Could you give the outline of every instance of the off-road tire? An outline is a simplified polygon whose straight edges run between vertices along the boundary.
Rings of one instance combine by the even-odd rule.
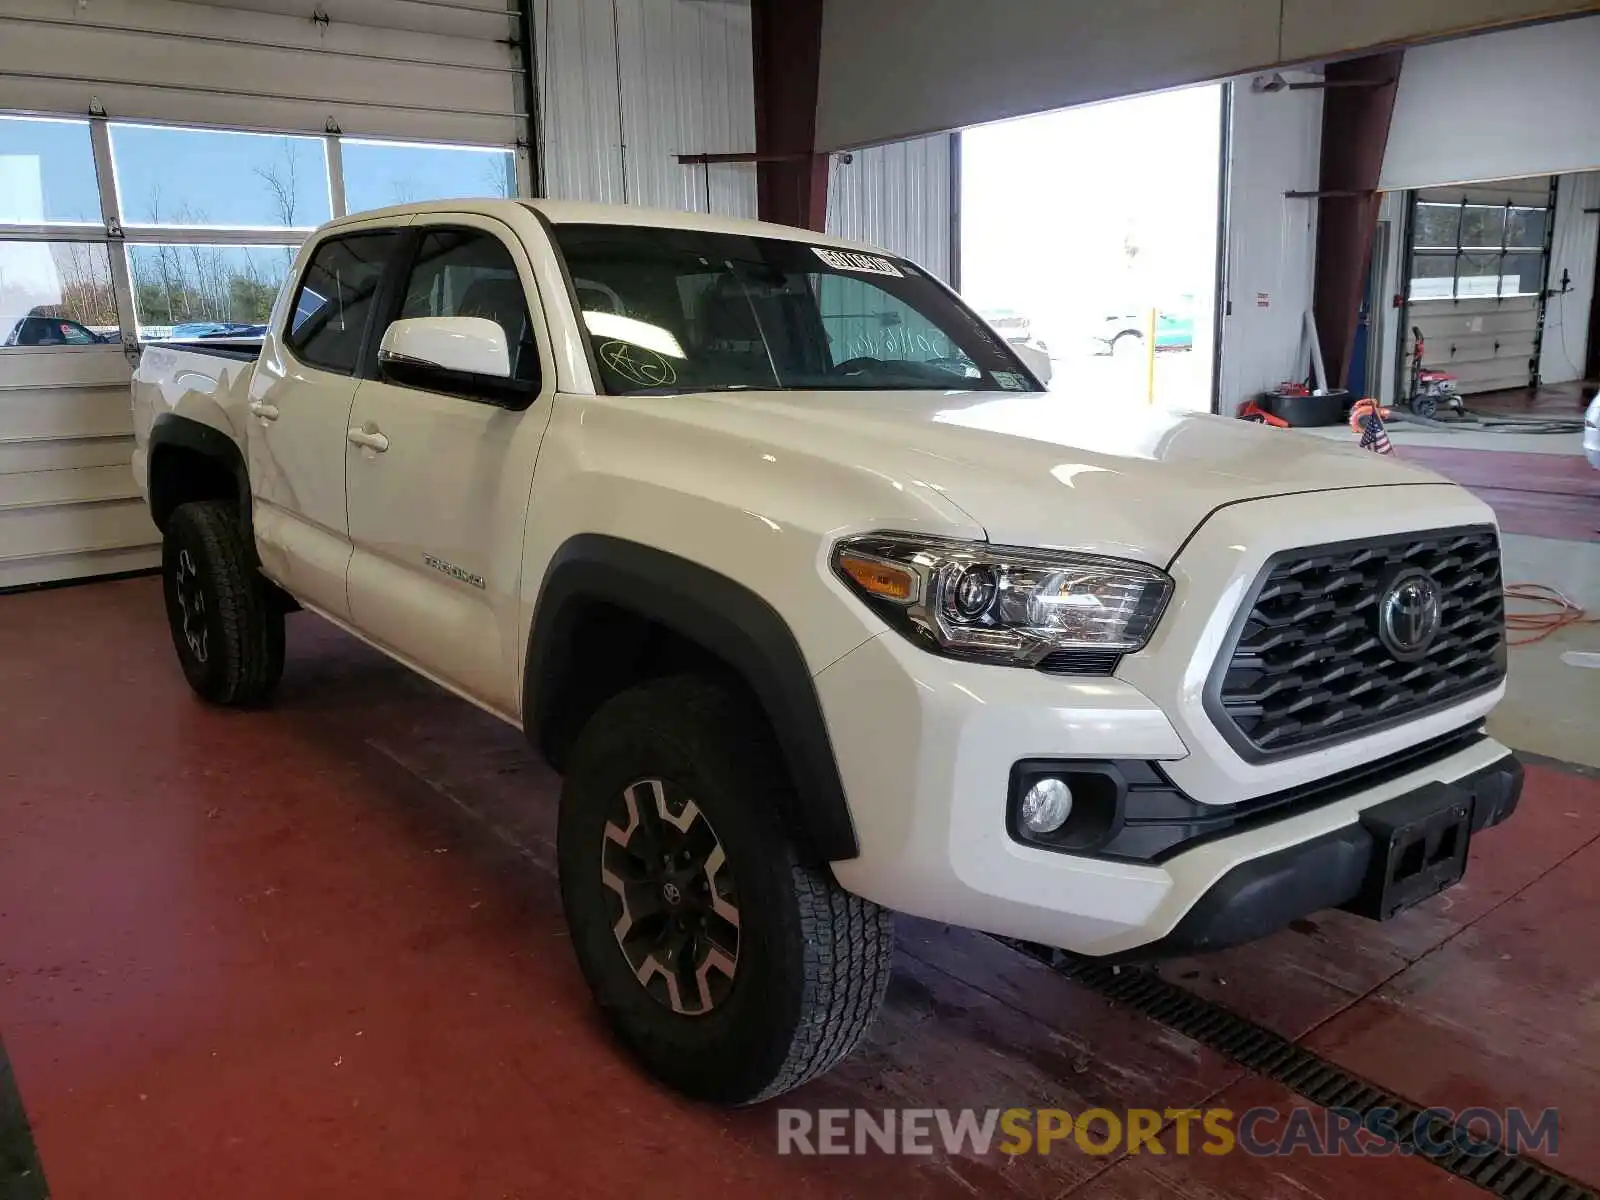
[[[887,911],[840,888],[823,865],[805,860],[783,825],[791,787],[766,726],[739,695],[699,676],[678,676],[644,683],[609,700],[586,724],[572,750],[559,805],[558,854],[562,900],[576,955],[591,990],[623,1042],[654,1075],[692,1097],[723,1104],[749,1104],[777,1096],[829,1070],[853,1050],[881,1007],[891,968],[894,927]],[[621,796],[644,780],[660,780],[695,803],[725,850],[739,906],[737,963],[724,998],[708,1011],[687,1016],[649,993],[622,950],[602,873],[608,816]]]
[[[175,649],[189,686],[202,699],[221,706],[246,707],[264,703],[282,677],[285,649],[283,610],[267,581],[254,568],[236,506],[228,501],[211,500],[181,504],[169,516],[164,535],[162,568],[166,609]]]

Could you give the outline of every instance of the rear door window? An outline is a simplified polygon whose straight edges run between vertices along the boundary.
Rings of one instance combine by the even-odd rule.
[[[300,283],[289,317],[284,339],[289,349],[305,363],[335,373],[353,374],[387,263],[397,244],[399,230],[382,230],[350,234],[328,239],[316,249]]]

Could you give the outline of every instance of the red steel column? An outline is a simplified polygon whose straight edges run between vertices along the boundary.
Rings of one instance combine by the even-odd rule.
[[[1320,190],[1345,194],[1325,195],[1319,201],[1313,310],[1331,385],[1346,385],[1361,302],[1367,283],[1380,202],[1376,189],[1385,152],[1404,52],[1397,50],[1329,64],[1326,69],[1321,149]]]
[[[756,154],[796,157],[758,163],[758,210],[760,219],[821,231],[825,225],[828,170],[828,155],[815,153],[815,130],[823,0],[753,0],[752,8],[756,141]]]

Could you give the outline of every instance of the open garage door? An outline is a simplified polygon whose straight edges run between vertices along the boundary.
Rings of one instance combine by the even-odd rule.
[[[1073,397],[1095,421],[1152,407],[1209,412],[1213,406],[1224,86],[1209,85],[1093,105],[970,129],[961,134],[960,217],[962,293],[1018,350],[1051,389]]]
[[[1423,367],[1451,373],[1464,394],[1530,386],[1535,381],[1545,305],[1544,295],[1554,194],[1549,176],[1476,185],[1421,189],[1412,193],[1405,318],[1402,329],[1399,396],[1409,395],[1416,330],[1424,342]]]
[[[526,118],[520,57],[521,14],[503,0],[329,0],[312,8],[289,0],[124,0],[66,7],[54,0],[11,0],[0,20],[0,589],[154,566],[159,542],[132,485],[128,381],[139,341],[258,333],[301,239],[330,216],[403,201],[527,191]]]

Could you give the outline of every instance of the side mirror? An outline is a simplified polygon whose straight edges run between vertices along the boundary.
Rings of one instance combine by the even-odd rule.
[[[525,407],[537,389],[532,385],[514,380],[505,332],[497,322],[481,317],[427,317],[396,320],[388,327],[379,346],[378,365],[381,377],[398,385],[480,400],[510,408]]]

